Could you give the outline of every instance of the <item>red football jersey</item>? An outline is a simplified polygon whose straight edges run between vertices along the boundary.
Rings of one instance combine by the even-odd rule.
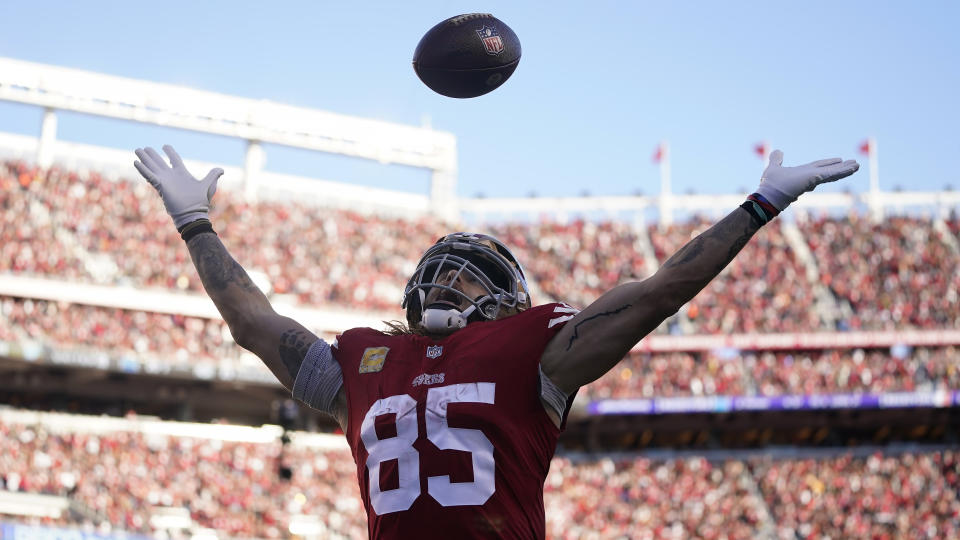
[[[542,538],[546,535],[542,489],[560,432],[544,410],[539,393],[539,361],[547,343],[577,311],[563,304],[545,304],[504,319],[474,323],[439,340],[417,335],[392,336],[369,328],[352,329],[339,336],[332,352],[342,368],[349,417],[346,435],[356,463],[361,494],[368,517],[370,538]]]

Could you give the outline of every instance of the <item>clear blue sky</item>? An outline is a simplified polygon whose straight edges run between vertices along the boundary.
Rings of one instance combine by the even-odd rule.
[[[764,138],[785,151],[787,165],[833,156],[858,158],[865,167],[841,187],[857,191],[868,188],[866,158],[856,153],[860,142],[871,134],[879,140],[880,182],[884,189],[937,190],[949,184],[960,188],[955,156],[960,155],[960,30],[960,2],[736,2],[460,2],[194,1],[136,2],[0,1],[0,55],[411,124],[429,117],[433,126],[458,136],[460,195],[552,195],[657,193],[658,171],[650,156],[661,138],[671,142],[674,190],[717,193],[754,188],[762,166],[752,147]],[[419,82],[410,65],[414,45],[428,28],[448,16],[475,11],[490,12],[511,26],[522,41],[523,57],[513,77],[496,92],[471,100],[454,100],[434,94]],[[64,114],[59,123],[60,138],[121,148],[173,143],[186,157],[240,165],[244,146],[237,141]],[[270,147],[267,169],[415,191],[426,190],[425,173],[320,157]],[[0,131],[38,134],[41,111],[0,102]]]

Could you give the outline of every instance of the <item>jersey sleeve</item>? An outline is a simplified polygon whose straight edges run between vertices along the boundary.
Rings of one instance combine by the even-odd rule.
[[[550,379],[544,374],[538,363],[538,372],[539,376],[538,387],[540,397],[548,407],[556,413],[561,420],[560,430],[565,428],[567,417],[577,392],[573,392],[569,395],[564,392]],[[554,338],[564,325],[578,314],[579,310],[564,303],[548,304],[549,314],[545,315],[546,323],[546,329],[550,339]]]

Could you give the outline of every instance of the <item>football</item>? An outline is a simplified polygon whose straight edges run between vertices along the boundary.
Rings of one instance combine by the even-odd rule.
[[[484,95],[499,87],[512,75],[518,64],[521,56],[521,47],[518,37],[506,24],[489,14],[475,13],[455,16],[441,22],[425,33],[414,51],[413,67],[417,75],[424,84],[441,95],[456,98],[470,98]]]

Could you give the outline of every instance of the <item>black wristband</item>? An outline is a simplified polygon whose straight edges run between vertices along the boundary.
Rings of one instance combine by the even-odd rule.
[[[779,211],[762,196],[758,193],[752,193],[740,207],[744,209],[752,216],[759,227],[763,226],[779,214]]]
[[[201,218],[184,225],[177,230],[179,232],[183,241],[187,242],[196,235],[207,232],[216,233],[213,229],[211,222],[207,219]]]
[[[761,209],[757,208],[757,206],[754,202],[747,200],[740,207],[747,211],[750,215],[757,227],[761,227],[767,223],[768,219]]]

